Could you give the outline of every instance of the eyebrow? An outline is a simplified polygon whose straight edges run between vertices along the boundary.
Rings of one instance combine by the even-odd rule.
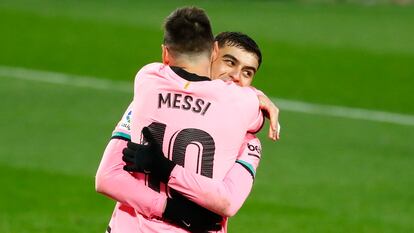
[[[224,56],[223,54],[223,58],[228,58],[236,61],[239,62],[239,60],[235,57],[234,56],[229,54],[225,54]],[[257,69],[255,67],[251,66],[244,66],[244,68],[249,69],[253,71],[255,74],[257,71]]]

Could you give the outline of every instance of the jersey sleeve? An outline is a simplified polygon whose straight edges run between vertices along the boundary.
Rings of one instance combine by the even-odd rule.
[[[127,172],[122,169],[125,164],[122,160],[122,150],[126,147],[127,141],[119,139],[112,139],[107,146],[97,172],[95,182],[96,190],[101,193],[117,201],[128,205],[134,208],[138,212],[148,217],[161,217],[163,212],[166,201],[166,196],[154,191],[145,185],[144,180],[139,180]]]
[[[141,132],[143,127],[147,126],[154,121],[150,119],[153,114],[155,110],[152,106],[156,103],[155,98],[149,98],[149,96],[157,95],[158,86],[158,82],[153,80],[159,80],[153,76],[159,77],[159,71],[162,66],[160,63],[151,63],[141,68],[137,73],[134,80],[134,95],[133,99],[132,108],[138,111],[132,111],[131,118],[130,131],[131,141],[136,143],[140,143],[141,137]],[[142,115],[142,111],[146,111],[146,113]]]
[[[131,140],[131,126],[132,108],[132,104],[134,103],[131,103],[123,115],[121,119],[116,126],[112,134],[111,138],[114,139],[114,138],[126,140]]]
[[[241,148],[237,158],[236,163],[240,164],[250,173],[253,178],[255,178],[257,169],[258,168],[261,157],[261,144],[259,139],[253,134],[247,133],[243,145]]]
[[[256,172],[261,156],[260,142],[253,134],[247,134],[236,161],[224,178],[223,180],[216,180],[191,172],[180,166],[176,166],[172,172],[168,184],[169,187],[174,189],[182,194],[192,201],[214,212],[223,216],[230,217],[236,214],[245,201],[251,190]]]
[[[146,186],[144,180],[139,180],[127,172],[122,169],[125,164],[122,160],[122,151],[127,145],[127,141],[131,141],[130,129],[132,110],[132,103],[131,103],[114,129],[111,139],[106,148],[96,175],[96,181],[95,183],[97,191],[117,201],[128,205],[132,207],[138,212],[147,217],[161,217],[164,210],[164,206],[166,202],[166,197]]]

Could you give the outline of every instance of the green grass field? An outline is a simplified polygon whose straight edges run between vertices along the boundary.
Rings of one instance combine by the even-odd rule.
[[[104,149],[113,128],[132,98],[132,93],[127,91],[99,89],[17,79],[13,75],[1,74],[4,66],[88,76],[119,81],[132,82],[135,73],[143,64],[160,60],[161,24],[164,17],[177,6],[196,5],[204,7],[210,15],[215,32],[226,30],[239,30],[247,33],[257,40],[264,53],[264,63],[253,84],[273,97],[322,104],[343,106],[414,115],[414,6],[314,3],[277,2],[263,1],[252,3],[239,1],[221,2],[217,1],[196,3],[187,1],[139,3],[126,1],[16,1],[2,0],[0,4],[0,120],[3,132],[0,136],[0,233],[104,232],[115,203],[94,191],[94,176]],[[229,232],[272,232],[405,233],[414,232],[414,126],[309,114],[282,110],[282,140],[273,144],[261,133],[264,152],[253,191],[239,213],[230,220]]]

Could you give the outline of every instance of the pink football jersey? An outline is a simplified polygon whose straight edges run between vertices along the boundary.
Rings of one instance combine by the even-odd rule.
[[[131,138],[133,142],[142,142],[141,131],[143,127],[148,126],[162,146],[166,156],[174,162],[187,168],[192,168],[198,173],[211,178],[222,179],[235,161],[243,141],[246,132],[257,132],[263,124],[263,117],[259,109],[259,102],[254,89],[240,87],[232,82],[224,82],[220,80],[211,81],[207,78],[194,75],[178,68],[173,71],[171,67],[158,63],[153,63],[142,68],[136,76],[131,127]]]
[[[162,213],[166,197],[164,193],[166,184],[160,184],[148,177],[138,175],[136,179],[121,169],[124,164],[121,158],[121,152],[130,138],[132,108],[131,104],[114,130],[112,138],[106,149],[97,173],[96,182],[98,191],[118,201],[107,231],[112,233],[121,232],[186,232],[181,229],[159,220]],[[255,172],[260,160],[260,142],[253,134],[246,134],[236,158],[232,162],[232,166],[223,178],[219,179],[215,176],[214,180],[206,177],[206,172],[203,176],[195,174],[201,170],[198,160],[197,162],[184,160],[186,169],[178,165],[173,171],[168,186],[177,190],[191,200],[225,216],[231,216],[235,214],[244,202],[251,189]],[[191,75],[182,70],[175,70],[187,79],[191,79],[183,89],[188,89],[192,81],[196,82],[207,81],[206,79]],[[191,110],[195,113],[206,114],[209,107],[201,108],[202,102],[198,99]],[[179,106],[180,98],[177,94],[172,100],[168,95],[160,101],[168,106],[168,101],[172,101],[172,108]],[[189,110],[191,97],[184,97],[183,110]],[[186,149],[186,154],[200,154],[200,149],[191,151],[191,143]],[[249,126],[253,129],[261,124],[261,116]],[[224,221],[222,229],[218,232],[226,232],[227,221]],[[188,166],[192,162],[198,166]],[[198,144],[196,137],[192,142]],[[145,185],[151,186],[151,190]]]
[[[158,63],[153,63],[142,68],[138,73],[135,80],[134,98],[131,125],[131,139],[135,142],[143,142],[141,131],[143,127],[148,126],[163,148],[164,154],[175,163],[204,176],[218,180],[223,180],[228,171],[233,167],[236,160],[246,132],[255,132],[260,129],[263,123],[263,117],[259,109],[259,102],[253,89],[240,87],[232,82],[224,82],[220,80],[211,81],[210,79],[191,74],[179,68],[171,67]],[[150,188],[158,192],[165,193],[167,189],[166,184],[162,184],[150,176],[146,176],[142,174],[136,174],[137,179],[145,180]],[[147,224],[151,225],[154,220],[145,218],[141,223],[142,229],[147,229]]]
[[[121,159],[121,152],[125,147],[129,137],[129,131],[124,129],[128,122],[127,116],[131,111],[130,107],[115,129],[112,138],[106,149],[97,172],[96,179],[97,190],[117,201],[111,220],[108,227],[108,232],[114,233],[119,232],[126,233],[145,232],[152,231],[146,227],[160,230],[159,227],[169,232],[182,232],[183,230],[158,220],[162,215],[166,199],[166,195],[154,191],[146,185],[145,180],[137,179],[122,169],[125,164]],[[253,135],[247,134],[236,161],[223,180],[214,180],[189,171],[180,166],[176,166],[171,174],[168,186],[178,191],[192,201],[224,216],[233,216],[242,205],[249,194],[250,193],[257,167],[259,164],[261,156],[260,141]],[[227,228],[227,217],[222,228],[219,232],[226,232]],[[140,223],[152,218],[156,218],[146,224]]]

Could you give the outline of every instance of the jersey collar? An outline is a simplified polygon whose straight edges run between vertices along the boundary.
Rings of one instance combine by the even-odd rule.
[[[179,76],[188,81],[196,82],[197,81],[211,81],[211,79],[207,77],[203,76],[200,76],[193,73],[190,73],[183,69],[179,67],[173,66],[171,66],[171,69]]]

